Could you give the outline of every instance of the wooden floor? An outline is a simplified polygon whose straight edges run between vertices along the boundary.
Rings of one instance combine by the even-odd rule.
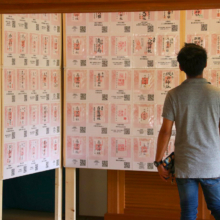
[[[54,213],[41,212],[35,211],[14,210],[10,209],[11,210],[3,210],[3,220],[54,220]],[[98,217],[77,217],[76,220],[104,220],[104,218]]]

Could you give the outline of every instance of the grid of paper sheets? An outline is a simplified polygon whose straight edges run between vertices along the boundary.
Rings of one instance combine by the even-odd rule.
[[[204,72],[204,77],[215,86],[220,87],[220,83],[219,79],[220,75],[220,9],[205,10],[201,10],[192,10],[186,11],[186,22],[185,41],[188,43],[195,43],[203,47],[207,50],[208,56],[208,60],[207,67]]]
[[[18,14],[16,15],[3,15],[2,24],[3,29],[2,34],[3,41],[2,56],[2,79],[3,103],[2,107],[3,123],[3,178],[6,179],[20,176],[42,171],[56,168],[60,166],[61,136],[60,138],[61,128],[61,71],[60,67],[61,63],[61,14]]]
[[[4,179],[20,176],[55,168],[60,166],[61,130],[61,48],[64,46],[65,76],[64,87],[65,98],[63,107],[65,116],[64,129],[64,163],[66,167],[154,171],[153,163],[155,156],[157,136],[161,126],[162,120],[161,114],[165,97],[168,91],[179,84],[179,71],[176,56],[180,48],[180,40],[198,44],[206,48],[208,52],[208,65],[204,72],[205,78],[216,86],[220,87],[220,9],[211,10],[192,10],[183,12],[177,11],[145,12],[92,13],[88,14],[74,13],[64,15],[64,44],[61,46],[61,14],[36,14],[4,15],[2,21],[2,54],[1,63],[2,107],[3,169]],[[164,156],[172,152],[174,148],[175,126],[169,144]],[[185,23],[181,18],[185,13]]]
[[[145,12],[91,13],[83,14],[79,13],[65,14],[64,18],[65,60],[65,128],[65,167],[130,170],[155,171],[153,163],[155,157],[156,141],[162,120],[161,115],[163,104],[167,91],[179,85],[179,71],[176,56],[180,46],[180,11],[166,11],[162,12]],[[169,145],[165,155],[171,153],[174,148],[175,127]]]

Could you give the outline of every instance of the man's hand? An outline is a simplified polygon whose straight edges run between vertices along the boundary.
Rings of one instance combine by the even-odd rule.
[[[157,168],[160,176],[163,181],[167,182],[167,178],[168,180],[170,176],[170,172],[164,168],[164,167],[162,164],[157,167]]]
[[[157,144],[157,150],[156,154],[155,161],[161,161],[162,157],[163,158],[165,150],[166,150],[169,142],[172,130],[172,127],[174,122],[169,120],[165,118],[163,119],[163,123],[159,133]],[[167,182],[167,180],[169,177],[170,173],[164,168],[162,164],[157,168],[160,176],[163,181]]]

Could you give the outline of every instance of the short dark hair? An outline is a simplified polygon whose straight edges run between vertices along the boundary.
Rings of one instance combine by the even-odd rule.
[[[185,45],[179,52],[177,58],[178,61],[182,70],[189,76],[191,77],[195,77],[202,74],[203,70],[206,66],[207,60],[207,54],[206,50],[202,47],[193,43],[185,43]]]

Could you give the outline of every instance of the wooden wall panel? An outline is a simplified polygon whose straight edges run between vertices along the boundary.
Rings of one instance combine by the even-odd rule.
[[[105,216],[105,220],[170,220],[172,219],[168,216],[165,216],[165,214],[163,218],[153,217],[146,216],[140,215],[127,215],[108,214],[106,215]],[[203,219],[197,218],[197,220],[205,220]],[[176,218],[176,220],[178,220],[181,218]],[[211,220],[214,220],[214,218],[211,218]],[[157,211],[160,212],[160,210]],[[206,220],[208,220],[207,218]]]
[[[105,216],[105,220],[170,220],[172,219],[168,216],[163,218],[163,219],[156,217],[151,217],[144,215],[129,215],[123,214],[125,215],[121,214],[106,214]],[[158,212],[160,212],[159,209]],[[175,219],[178,220],[180,219]],[[200,220],[199,218],[198,220]]]
[[[55,169],[55,220],[62,220],[62,183],[63,175],[63,171],[62,167]]]
[[[157,173],[142,172],[132,171],[108,171],[108,212],[105,216],[105,220],[131,220],[143,220],[147,218],[149,220],[159,219],[162,220],[176,220],[180,219],[180,212],[179,197],[176,183],[173,185],[169,182],[166,183],[162,181]],[[199,196],[198,219],[203,220],[212,220],[213,218],[210,213],[206,206],[206,203],[200,187],[199,192]]]
[[[182,48],[185,44],[185,34],[186,18],[186,11],[181,11],[180,14],[181,12],[180,17],[180,48]],[[181,71],[180,72],[180,83],[182,83],[186,78],[186,76],[185,72]]]
[[[125,203],[125,171],[108,170],[108,212],[111,213],[115,213],[122,214],[124,213]]]
[[[127,11],[145,11],[152,10],[177,10],[196,9],[198,8],[203,9],[220,8],[220,0],[193,0],[195,1],[187,0],[182,0],[178,1],[174,0],[138,0],[139,1],[131,0],[90,0],[92,1],[86,0],[31,0],[1,0],[0,5],[0,13],[59,13],[82,12],[106,12]]]
[[[130,172],[126,171],[125,174],[125,214],[148,215],[146,216],[160,218],[166,216],[170,216],[170,219],[179,219],[180,215],[179,197],[177,187],[175,183],[175,185],[171,185],[170,181],[166,183],[161,180],[158,173],[141,172]],[[158,209],[161,212],[157,212]]]
[[[140,220],[144,219],[151,220],[176,220],[180,219],[180,211],[179,197],[176,183],[173,185],[169,182],[166,183],[162,181],[157,173],[144,172],[132,171],[108,171],[108,212],[105,216],[105,220]],[[212,220],[213,218],[210,213],[211,212],[207,209],[204,197],[201,188],[199,190],[199,196],[198,219],[203,220]],[[123,180],[124,182],[124,192],[123,189]],[[122,212],[122,207],[125,209]]]
[[[65,220],[76,220],[76,169],[74,168],[66,168],[65,173],[66,171],[65,188]]]

